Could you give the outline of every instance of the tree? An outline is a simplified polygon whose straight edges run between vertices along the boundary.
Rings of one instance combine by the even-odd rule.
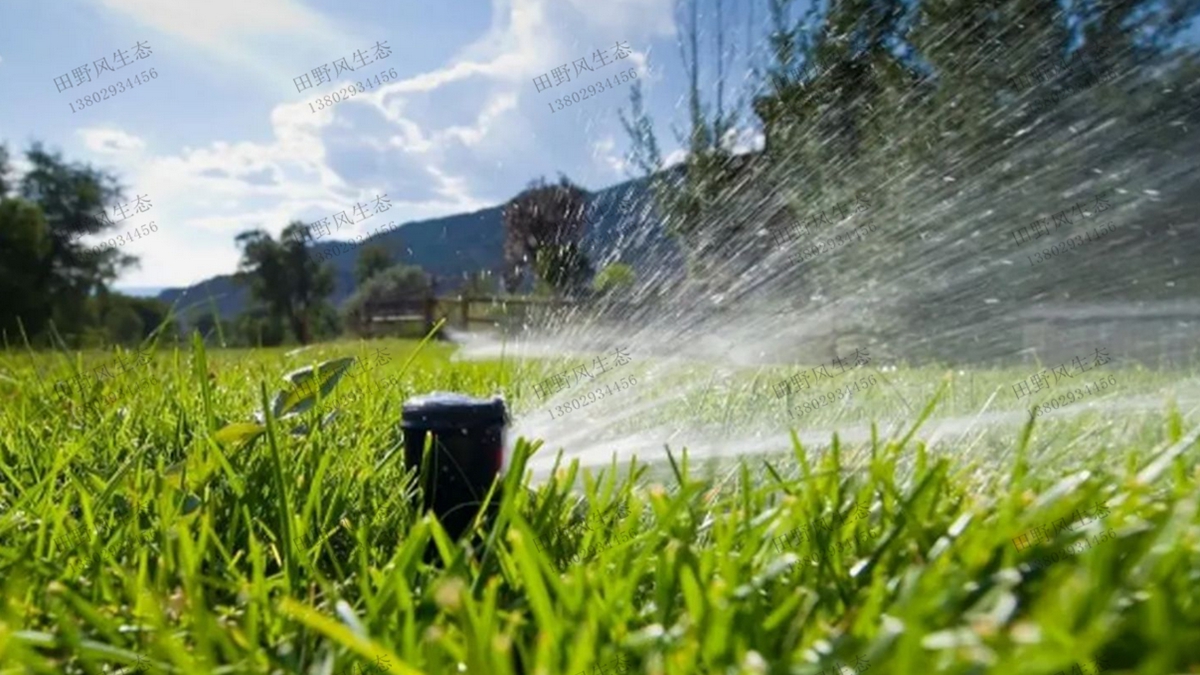
[[[302,344],[309,344],[312,339],[312,327],[316,319],[327,312],[325,299],[333,290],[333,274],[327,265],[318,263],[311,257],[309,248],[305,244],[306,226],[297,220],[285,227],[278,241],[262,230],[254,230],[241,233],[235,238],[243,253],[236,278],[239,283],[248,284],[253,298],[259,303],[272,323],[287,323],[291,327],[294,337]]]
[[[0,200],[8,195],[12,188],[8,178],[11,168],[9,162],[9,153],[6,145],[0,144]]]
[[[321,341],[333,339],[342,334],[342,322],[339,310],[330,303],[326,302],[318,305],[312,314],[311,327],[312,337]]]
[[[174,319],[169,319],[171,308],[164,302],[151,298],[138,298],[103,290],[89,299],[89,313],[94,316],[97,329],[94,333],[98,344],[118,343],[128,346],[136,346],[162,326],[161,333],[169,339],[174,339],[179,333]]]
[[[133,297],[117,294],[113,294],[113,299],[118,299],[132,309],[144,326],[143,338],[147,337],[154,331],[165,324],[161,332],[165,335],[179,335],[179,329],[176,318],[172,318],[172,307],[164,302],[155,298]]]
[[[38,282],[49,262],[52,245],[48,228],[42,212],[34,203],[19,198],[15,199],[0,199],[0,334],[19,336],[18,319],[27,332],[36,335],[41,332],[52,308],[52,298]]]
[[[712,284],[722,272],[729,271],[728,242],[750,227],[738,211],[720,208],[736,190],[747,183],[745,176],[746,162],[736,162],[733,151],[738,120],[737,106],[730,106],[726,99],[727,67],[734,54],[725,48],[724,1],[714,0],[715,22],[712,69],[714,76],[701,78],[702,52],[699,39],[699,0],[687,0],[676,5],[687,13],[680,20],[679,51],[688,81],[686,131],[676,131],[677,140],[687,152],[678,169],[662,171],[662,159],[651,120],[644,110],[640,85],[630,89],[631,114],[628,118],[621,112],[621,120],[631,141],[630,162],[651,177],[651,186],[660,216],[685,255],[690,279]],[[707,102],[701,83],[711,81],[716,90]]]
[[[278,346],[284,342],[286,332],[284,328],[282,319],[261,306],[253,308],[239,315],[235,320],[235,332],[239,343],[253,347],[265,347]]]
[[[82,244],[81,237],[99,235],[118,225],[107,214],[122,211],[109,205],[122,200],[122,192],[116,177],[85,164],[70,163],[36,143],[26,152],[30,169],[13,181],[7,148],[0,144],[0,331],[14,337],[19,325],[34,343],[48,343],[51,323],[69,345],[82,347],[117,342],[135,346],[161,326],[165,335],[173,335],[168,306],[158,300],[131,297],[112,292],[109,287],[123,269],[137,264],[137,259],[114,247],[99,247]]]
[[[17,197],[41,210],[45,233],[36,237],[48,246],[36,259],[25,259],[18,265],[27,276],[20,284],[38,290],[22,299],[21,316],[29,333],[35,336],[43,332],[52,319],[65,335],[80,335],[84,326],[95,319],[88,311],[87,300],[94,292],[106,288],[123,269],[136,264],[136,259],[113,247],[94,252],[78,241],[81,236],[99,234],[114,226],[107,214],[107,207],[122,200],[123,192],[115,176],[85,164],[68,163],[57,153],[48,152],[37,142],[25,153],[30,169],[16,182]],[[0,199],[7,199],[11,186],[6,148],[0,148]],[[13,235],[30,243],[30,214],[24,207],[15,207],[6,214],[25,221],[19,228],[23,234]],[[16,323],[15,315],[7,313],[0,320],[0,324],[8,326]],[[13,312],[0,304],[0,312]]]
[[[357,259],[355,273],[356,285],[360,286],[376,274],[392,266],[395,262],[387,248],[378,244],[372,244],[361,249]]]
[[[586,288],[587,281],[592,275],[592,266],[578,245],[574,243],[558,245],[544,246],[537,253],[535,264],[538,276],[553,291],[566,294],[577,294]]]
[[[483,297],[490,296],[496,293],[496,281],[491,270],[481,270],[474,273],[468,274],[462,287],[462,295],[469,297]]]
[[[129,304],[121,303],[113,306],[102,316],[107,335],[108,341],[128,345],[138,344],[144,335],[146,326],[135,310]]]
[[[201,311],[192,315],[188,322],[192,329],[200,335],[203,340],[225,347],[230,346],[236,337],[233,323],[222,319],[214,312],[205,312]]]
[[[529,267],[537,274],[557,291],[567,291],[577,284],[582,270],[587,270],[588,264],[578,245],[586,229],[588,200],[586,192],[562,175],[558,184],[547,185],[543,179],[535,181],[506,205],[503,212],[505,235],[504,251],[507,268],[505,275],[505,287],[511,292]],[[558,265],[568,265],[566,269],[559,269]]]
[[[359,334],[366,334],[369,318],[366,313],[367,305],[399,300],[423,300],[431,296],[432,288],[429,277],[420,267],[401,264],[397,264],[373,276],[343,303],[342,313],[346,327]]]
[[[635,274],[632,267],[624,263],[614,262],[606,266],[597,273],[593,281],[593,289],[599,293],[615,292],[632,288],[635,282]]]

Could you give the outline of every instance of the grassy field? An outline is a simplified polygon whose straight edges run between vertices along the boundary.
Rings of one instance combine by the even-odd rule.
[[[622,423],[621,432],[682,419],[732,432],[752,426],[832,428],[905,418],[903,432],[809,448],[795,436],[790,452],[701,467],[673,447],[672,463],[629,462],[593,475],[565,465],[546,482],[520,490],[527,461],[559,450],[554,438],[518,440],[495,524],[465,548],[452,545],[436,522],[410,507],[414,484],[398,453],[400,405],[407,397],[437,389],[484,395],[503,392],[517,416],[546,408],[530,387],[563,362],[454,362],[446,345],[383,340],[326,344],[300,351],[159,350],[141,355],[0,353],[0,673],[448,673],[570,675],[620,662],[627,672],[681,675],[752,673],[1200,673],[1200,474],[1192,374],[1152,372],[1115,361],[1101,369],[1119,384],[1032,422],[1023,410],[1065,390],[1054,388],[1017,401],[1010,388],[1037,368],[969,372],[919,368],[864,368],[880,380],[856,396],[789,418],[799,398],[776,398],[771,385],[796,369],[701,373],[640,358],[638,401],[668,398]],[[294,369],[345,356],[357,357],[361,375],[346,379],[304,419],[305,433],[293,434],[293,420],[267,420],[267,432],[247,445],[218,441],[218,429],[251,421]],[[919,431],[934,419],[983,413],[1022,413],[1021,423],[975,432],[951,443],[924,443]],[[82,393],[55,392],[53,383],[121,360],[125,371],[90,379]],[[427,545],[441,553],[438,565],[424,562]]]

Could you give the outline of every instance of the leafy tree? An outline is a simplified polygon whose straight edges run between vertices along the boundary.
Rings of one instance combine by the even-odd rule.
[[[0,199],[6,197],[12,189],[8,176],[11,170],[9,162],[9,152],[6,145],[0,144]]]
[[[401,264],[397,264],[373,276],[343,303],[342,312],[346,327],[359,334],[364,334],[368,327],[367,306],[391,301],[406,300],[425,300],[433,292],[429,276],[420,267]]]
[[[241,233],[235,238],[242,252],[237,279],[239,283],[248,284],[253,298],[263,308],[271,324],[289,324],[296,339],[303,345],[311,342],[313,321],[326,312],[326,297],[333,291],[333,278],[330,268],[313,260],[305,243],[306,226],[295,220],[285,228],[278,241],[262,230],[254,230]]]
[[[576,294],[586,288],[587,281],[592,275],[592,268],[586,257],[577,244],[569,243],[568,244],[547,246],[541,248],[537,253],[535,265],[539,279],[543,281],[554,291],[559,293]]]
[[[360,286],[376,274],[392,266],[395,262],[387,248],[378,244],[374,244],[362,248],[357,259],[355,273],[356,285]]]
[[[204,312],[198,312],[191,317],[188,323],[194,331],[198,332],[203,339],[222,346],[231,346],[231,342],[236,341],[237,337],[233,322],[220,319],[216,313]]]
[[[593,281],[593,287],[598,293],[605,293],[631,289],[635,282],[635,273],[630,265],[618,262],[607,265],[597,273]]]
[[[269,347],[283,344],[286,334],[283,321],[281,317],[260,306],[251,309],[239,315],[234,321],[236,338],[240,344],[255,347]]]
[[[115,177],[86,165],[65,162],[59,154],[48,152],[35,143],[27,153],[30,170],[13,182],[6,147],[0,145],[0,331],[14,337],[19,323],[35,343],[47,343],[51,321],[68,342],[76,346],[104,345],[114,342],[136,345],[161,326],[165,335],[174,335],[167,304],[148,298],[135,298],[112,292],[109,286],[124,268],[138,264],[136,259],[115,248],[84,245],[80,240],[82,236],[99,235],[114,225],[107,215],[109,205],[122,200],[122,191]]]
[[[171,315],[172,309],[168,304],[155,298],[133,297],[121,295],[114,295],[131,308],[141,321],[145,328],[143,333],[142,338],[148,337],[153,331],[166,324],[162,331],[164,335],[177,335],[179,331],[176,319]]]
[[[22,321],[27,332],[36,335],[49,317],[52,299],[38,283],[44,268],[48,266],[52,245],[49,230],[42,212],[34,203],[18,198],[14,199],[0,199],[0,332],[8,335],[14,340],[18,334],[18,320]]]
[[[292,308],[289,316],[293,330],[301,344],[308,344],[313,340],[314,328],[328,326],[330,314],[335,314],[326,299],[333,291],[334,286],[332,269],[329,265],[316,262],[312,259],[310,250],[306,243],[305,224],[296,221],[281,234],[281,242],[292,284]]]
[[[235,281],[249,286],[250,293],[257,306],[248,313],[265,315],[272,323],[280,325],[291,310],[288,276],[280,245],[268,234],[260,229],[239,234],[235,240],[243,252]]]
[[[737,211],[719,208],[732,192],[747,182],[743,174],[744,163],[735,159],[733,149],[738,121],[737,106],[730,106],[726,96],[728,62],[734,54],[725,48],[724,0],[715,0],[714,62],[710,66],[716,77],[701,79],[702,51],[700,43],[699,0],[688,0],[676,6],[686,13],[680,20],[679,50],[688,82],[686,132],[676,131],[677,140],[687,153],[679,167],[661,172],[663,162],[651,119],[644,109],[640,84],[635,84],[630,90],[631,114],[627,118],[622,110],[620,117],[631,142],[628,160],[651,178],[651,187],[660,216],[685,255],[690,280],[712,284],[729,268],[728,242],[748,227],[745,219]],[[715,91],[710,101],[705,99],[702,82],[712,81]]]
[[[474,273],[468,274],[465,282],[462,287],[462,294],[469,297],[483,297],[490,296],[496,293],[496,280],[490,270],[481,270]]]
[[[161,333],[168,339],[178,335],[178,328],[170,314],[170,306],[163,302],[152,298],[138,298],[103,290],[89,300],[89,314],[94,317],[96,341],[98,345],[117,343],[132,347],[139,344],[162,325]]]
[[[903,287],[897,298],[870,291],[854,298],[852,319],[885,329],[913,345],[931,335],[967,335],[961,328],[999,321],[1027,299],[1124,297],[1155,292],[1180,295],[1184,277],[1200,278],[1184,237],[1145,238],[1104,262],[1133,280],[1120,290],[1068,265],[1040,267],[1036,273],[1012,275],[1010,255],[996,246],[1017,223],[1029,224],[1088,181],[1098,189],[1132,183],[1145,167],[1166,165],[1181,189],[1140,210],[1139,229],[1168,233],[1189,220],[1191,172],[1170,159],[1192,155],[1200,142],[1175,131],[1199,124],[1196,48],[1181,33],[1200,13],[1197,0],[1060,3],[1002,0],[980,3],[967,0],[834,0],[809,5],[806,14],[797,0],[771,0],[770,68],[747,88],[758,94],[752,105],[766,136],[766,152],[736,157],[724,142],[719,61],[715,77],[697,77],[696,4],[684,5],[692,19],[681,21],[681,46],[690,87],[681,144],[687,155],[677,170],[663,170],[657,142],[636,88],[631,94],[634,114],[622,118],[633,146],[629,163],[650,175],[659,213],[687,256],[690,276],[723,289],[769,287],[802,305],[819,305],[866,288]],[[744,251],[761,251],[758,241],[806,227],[794,249],[869,225],[877,232],[801,264],[765,265],[753,283],[729,283],[746,266],[731,259]],[[1171,267],[1171,285],[1138,283],[1134,259]],[[711,82],[719,103],[710,106],[696,84]],[[833,208],[858,205],[860,196],[867,212],[848,217]],[[989,288],[989,303],[963,288]],[[1097,246],[1095,258],[1110,258],[1104,244]],[[949,344],[932,351],[949,354]]]
[[[566,291],[576,286],[589,264],[578,246],[586,229],[588,200],[586,192],[562,175],[558,184],[547,185],[543,179],[535,181],[506,205],[503,212],[505,235],[504,251],[506,263],[505,286],[511,292],[530,266],[537,275],[557,291]],[[567,265],[562,270],[558,265]]]
[[[329,303],[321,303],[313,312],[311,325],[314,338],[321,341],[333,339],[340,335],[342,331],[342,322],[339,310]]]
[[[105,329],[111,341],[123,344],[138,344],[145,332],[145,325],[137,313],[130,305],[122,303],[116,305],[105,312],[103,319]]]
[[[45,233],[36,237],[39,242],[45,240],[46,249],[37,243],[38,257],[24,259],[15,267],[8,267],[10,276],[19,273],[24,277],[19,285],[28,288],[20,301],[0,301],[0,325],[12,326],[18,311],[29,333],[36,336],[44,331],[52,319],[65,335],[79,335],[86,324],[96,318],[88,312],[87,300],[94,292],[107,288],[123,269],[136,263],[136,259],[112,247],[95,253],[78,241],[81,236],[99,234],[113,226],[106,216],[106,208],[122,199],[123,192],[115,176],[87,165],[67,162],[57,153],[48,152],[37,142],[25,153],[30,168],[15,184],[9,180],[8,151],[0,148],[0,197],[10,201],[9,193],[15,186],[16,196],[41,210]],[[12,236],[28,244],[32,243],[28,210],[14,206],[6,215],[25,221],[20,225],[4,225],[21,230]]]

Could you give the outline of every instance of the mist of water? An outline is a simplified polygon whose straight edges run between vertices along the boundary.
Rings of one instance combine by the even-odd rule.
[[[942,372],[928,371],[929,387],[900,386],[888,375],[914,361],[968,370],[1008,365],[1033,372],[1087,346],[1108,348],[1117,364],[1142,363],[1176,343],[1200,344],[1200,307],[1187,304],[1195,287],[1196,247],[1172,247],[1198,235],[1193,212],[1180,209],[1197,178],[1198,140],[1184,117],[1159,116],[1132,125],[1127,109],[1139,101],[1069,94],[1056,106],[1074,106],[1075,122],[1051,122],[1050,116],[1027,117],[1027,100],[1014,100],[984,121],[1000,125],[1023,119],[1001,145],[964,152],[960,143],[927,165],[897,159],[858,207],[846,208],[862,196],[830,188],[789,195],[771,193],[771,168],[748,173],[738,199],[710,210],[709,218],[745,235],[725,242],[699,240],[691,245],[719,253],[721,262],[683,280],[678,257],[645,264],[636,288],[600,312],[569,310],[505,336],[462,334],[459,358],[547,358],[542,380],[565,369],[557,358],[596,359],[624,349],[633,362],[603,374],[592,372],[529,410],[517,411],[511,434],[547,442],[531,466],[536,476],[548,470],[558,449],[585,466],[661,460],[668,448],[698,457],[725,458],[792,450],[792,429],[807,448],[826,448],[835,434],[857,453],[848,462],[861,461],[874,421],[883,437],[903,434],[916,420]],[[811,424],[758,415],[737,402],[782,407],[785,403],[760,393],[784,376],[780,367],[828,365],[834,357],[849,358],[858,350],[870,354],[872,362],[842,377],[882,376],[877,399],[865,414],[853,397],[835,402]],[[996,404],[1008,391],[995,391],[975,410],[950,413],[937,409],[916,438],[969,454],[983,436],[998,430],[1014,438],[1030,416]],[[1157,301],[1174,300],[1182,308],[1170,334],[1132,311],[1079,336],[1029,311],[1076,313],[1098,303],[1139,308],[1148,287]],[[1055,414],[1051,418],[1161,410],[1164,393],[1127,387]],[[635,257],[657,223],[646,202],[620,203],[618,244],[599,263]],[[1156,364],[1169,374],[1169,390],[1191,415],[1200,392],[1175,350],[1170,361]],[[836,178],[874,169],[849,161],[821,168],[825,186],[844,183]],[[585,406],[556,415],[555,409],[599,389],[608,392]],[[936,121],[915,116],[908,120],[913,134],[929,134]],[[1053,234],[1035,239],[1019,230],[1043,219]],[[1064,290],[1064,279],[1091,292],[1083,303]],[[1156,264],[1115,268],[1114,261],[1129,255]],[[1034,261],[1047,247],[1073,238],[1077,244]],[[1131,81],[1146,73],[1136,69],[1118,73],[1115,82]],[[894,327],[915,316],[917,329]],[[617,389],[621,379],[631,376],[639,383]],[[1170,149],[1144,147],[1149,138]]]

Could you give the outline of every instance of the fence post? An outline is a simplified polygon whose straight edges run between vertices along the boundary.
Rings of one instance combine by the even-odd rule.
[[[460,299],[461,315],[462,327],[464,331],[469,330],[469,309],[470,305],[469,296],[461,294]]]
[[[428,334],[433,329],[435,322],[436,297],[431,293],[426,297],[424,305],[425,325],[425,333]]]

